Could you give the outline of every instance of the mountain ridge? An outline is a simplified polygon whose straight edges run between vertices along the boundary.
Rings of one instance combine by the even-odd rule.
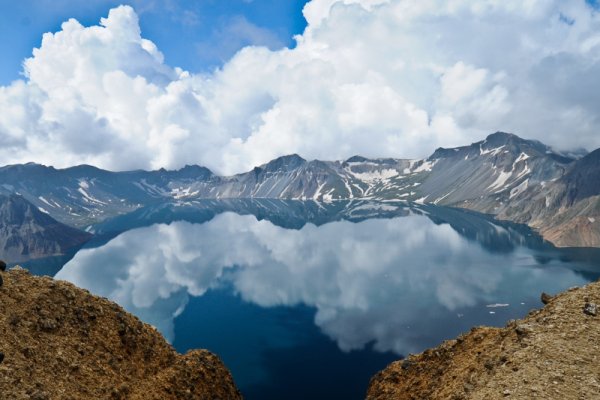
[[[85,165],[61,169],[34,164],[14,165],[0,168],[0,194],[18,193],[34,205],[45,210],[60,222],[79,228],[85,228],[115,216],[129,213],[141,207],[166,201],[191,202],[202,199],[252,198],[329,201],[360,199],[385,201],[394,200],[459,207],[493,215],[498,218],[530,225],[559,246],[600,246],[600,210],[600,166],[600,149],[579,158],[558,153],[539,141],[523,139],[516,135],[503,132],[495,132],[478,142],[455,148],[438,148],[427,158],[418,160],[387,158],[371,159],[357,155],[338,161],[307,160],[296,154],[278,157],[249,171],[229,176],[218,176],[206,167],[193,165],[174,170],[112,172]]]

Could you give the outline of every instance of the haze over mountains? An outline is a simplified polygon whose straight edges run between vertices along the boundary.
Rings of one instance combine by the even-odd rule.
[[[29,213],[28,218],[35,220],[46,214],[64,224],[81,229],[146,206],[164,203],[191,204],[202,199],[240,199],[257,198],[328,202],[339,200],[366,199],[383,201],[398,200],[464,208],[490,214],[496,217],[530,225],[555,244],[561,246],[600,246],[600,149],[588,154],[559,154],[540,142],[522,139],[512,134],[497,132],[480,141],[467,146],[449,149],[438,148],[428,159],[418,160],[396,159],[371,159],[355,156],[343,161],[308,161],[297,155],[280,157],[245,173],[232,176],[218,176],[202,166],[188,166],[177,171],[149,171],[112,172],[85,165],[60,170],[36,164],[13,165],[0,168],[0,194],[8,195],[19,194],[19,198],[32,204],[38,213]],[[1,199],[5,207],[12,207],[6,196]]]

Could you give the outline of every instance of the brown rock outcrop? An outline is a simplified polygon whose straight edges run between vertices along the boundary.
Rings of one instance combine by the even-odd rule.
[[[241,399],[240,395],[229,372],[216,356],[204,350],[192,351],[184,355],[178,354],[152,326],[143,323],[112,302],[95,296],[66,282],[32,276],[18,267],[4,274],[4,284],[0,289],[0,352],[4,353],[4,359],[0,366],[0,394],[4,399],[145,399]]]
[[[572,289],[548,300],[548,304],[542,310],[533,310],[524,320],[510,322],[505,328],[478,327],[454,340],[444,342],[441,346],[392,364],[375,376],[371,381],[367,396],[368,400],[437,399],[545,399],[600,399],[600,356],[598,345],[600,341],[600,316],[596,316],[596,304],[600,304],[600,281],[581,288]]]

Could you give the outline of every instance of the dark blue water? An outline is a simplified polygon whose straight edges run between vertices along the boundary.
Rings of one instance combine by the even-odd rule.
[[[192,348],[206,348],[221,356],[247,399],[362,399],[372,375],[400,356],[424,350],[469,329],[474,325],[504,325],[507,320],[524,316],[530,309],[540,307],[540,292],[554,293],[598,278],[600,269],[597,251],[589,249],[575,251],[555,249],[526,227],[494,221],[485,216],[451,209],[398,203],[342,202],[330,204],[260,201],[231,201],[172,205],[149,209],[96,226],[97,239],[76,254],[56,275],[115,301],[154,326],[182,353]],[[57,259],[54,264],[34,263],[31,270],[47,271],[56,268]]]

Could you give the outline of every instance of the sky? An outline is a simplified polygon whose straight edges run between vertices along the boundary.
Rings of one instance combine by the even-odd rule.
[[[113,170],[175,168],[190,164],[202,164],[223,175],[242,172],[282,155],[296,153],[308,159],[342,159],[358,154],[370,157],[425,158],[436,148],[469,144],[499,130],[542,141],[559,150],[600,148],[600,10],[597,1],[585,0],[202,0],[133,0],[127,3],[109,0],[26,0],[18,2],[0,0],[0,156],[5,164],[31,161],[61,167],[85,163]]]
[[[302,15],[302,9],[307,0],[190,0],[184,1],[170,0],[138,0],[134,1],[102,0],[22,0],[18,1],[0,0],[0,37],[6,38],[0,42],[0,52],[3,56],[0,65],[0,84],[5,85],[21,77],[23,60],[31,56],[33,47],[39,47],[43,33],[59,31],[62,23],[72,17],[87,26],[96,24],[107,15],[109,9],[124,4],[134,7],[140,18],[140,25],[143,36],[153,41],[165,55],[165,63],[195,72],[205,71],[223,64],[239,49],[247,45],[265,45],[272,49],[293,46],[293,36],[301,33],[307,24]]]

